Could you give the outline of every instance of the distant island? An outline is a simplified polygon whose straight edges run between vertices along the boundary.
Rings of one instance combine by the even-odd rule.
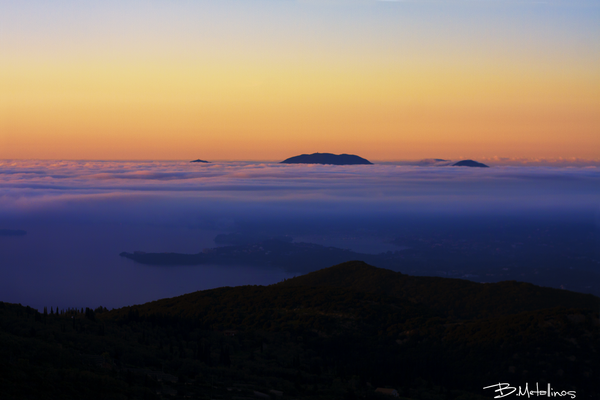
[[[356,155],[346,154],[342,154],[338,155],[329,153],[315,153],[311,154],[304,154],[288,158],[280,163],[295,164],[317,164],[340,165],[361,165],[374,164],[369,161]]]
[[[474,167],[478,167],[489,168],[489,166],[482,163],[477,162],[472,160],[463,160],[451,165],[453,166],[457,166]]]
[[[288,237],[272,239],[251,243],[249,238],[242,235],[220,235],[215,238],[217,244],[233,243],[233,245],[206,249],[199,253],[193,254],[171,253],[151,253],[136,251],[132,253],[124,252],[120,253],[121,256],[142,264],[157,265],[236,265],[240,264],[279,267],[286,267],[292,270],[307,272],[328,266],[356,259],[362,259],[368,262],[375,263],[381,260],[376,256],[357,253],[347,250],[310,243],[291,243]]]
[[[189,162],[194,163],[209,163],[209,161],[201,160],[202,159],[197,159]]]
[[[0,236],[22,236],[27,234],[28,233],[24,230],[18,230],[4,229],[0,229]]]

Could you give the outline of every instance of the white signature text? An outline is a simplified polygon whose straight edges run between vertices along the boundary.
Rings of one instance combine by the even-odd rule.
[[[576,399],[576,391],[567,391],[563,390],[561,391],[555,390],[548,382],[547,387],[540,389],[539,385],[536,381],[535,388],[536,389],[530,388],[527,382],[524,387],[520,386],[516,387],[510,385],[510,383],[499,383],[482,388],[485,389],[495,389],[494,392],[498,394],[493,399],[499,399],[514,394],[517,396],[526,396],[529,398],[532,396],[557,397],[568,397],[571,399]]]

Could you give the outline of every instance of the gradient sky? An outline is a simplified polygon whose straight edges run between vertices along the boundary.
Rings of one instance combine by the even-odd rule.
[[[373,160],[505,157],[545,158],[572,157],[598,159],[600,141],[600,1],[508,1],[293,1],[289,0],[149,1],[0,1],[0,159],[147,159],[280,160],[296,154],[317,152],[354,153]]]

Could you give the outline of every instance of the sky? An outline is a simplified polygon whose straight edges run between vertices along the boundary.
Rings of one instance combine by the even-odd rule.
[[[371,160],[405,160],[426,158],[471,159],[600,159],[600,2],[595,0],[353,1],[238,0],[200,1],[30,1],[0,0],[0,159],[129,160],[280,160],[302,153],[324,152],[357,154]]]

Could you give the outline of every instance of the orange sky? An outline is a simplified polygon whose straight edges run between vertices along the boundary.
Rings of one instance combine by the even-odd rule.
[[[243,10],[232,9],[167,9],[159,2],[154,14],[138,16],[135,8],[122,11],[121,22],[111,20],[111,8],[99,16],[77,14],[78,22],[59,26],[48,20],[35,29],[18,28],[15,21],[6,30],[15,33],[0,40],[6,50],[0,59],[0,158],[117,159],[140,159],[279,160],[297,154],[311,152],[355,153],[373,160],[477,157],[563,157],[598,158],[600,141],[600,45],[589,37],[595,18],[589,17],[572,20],[556,14],[520,18],[520,10],[504,9],[504,17],[496,17],[493,10],[462,7],[440,27],[432,22],[446,20],[435,10],[420,10],[416,21],[399,6],[381,11],[382,5],[370,5],[366,12],[338,5],[327,7],[298,3],[273,9],[263,1],[254,21],[248,22]],[[203,21],[222,18],[231,31],[209,26],[194,32],[193,11]],[[158,28],[151,26],[152,18],[165,18]],[[103,26],[109,20],[116,24],[116,33]],[[389,11],[408,23],[404,26],[389,16]],[[489,26],[472,17],[488,19]],[[84,29],[87,17],[93,28]],[[18,14],[26,22],[34,17]],[[126,29],[129,20],[135,28]],[[558,28],[550,23],[563,22]]]

